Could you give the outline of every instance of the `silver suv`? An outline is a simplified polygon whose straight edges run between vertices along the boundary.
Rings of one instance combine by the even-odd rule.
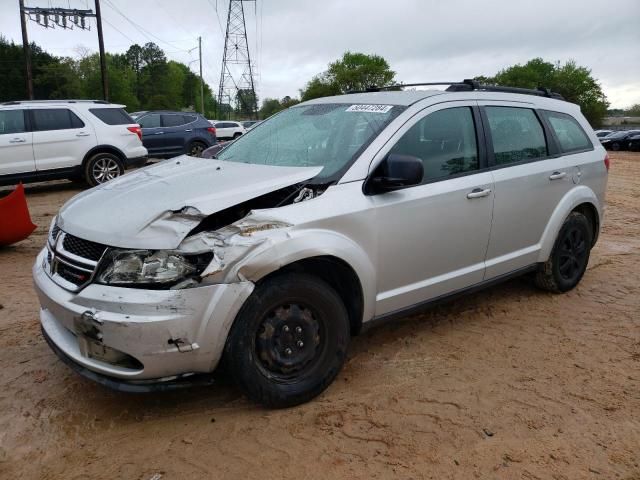
[[[74,369],[93,380],[121,390],[141,391],[207,382],[221,359],[250,399],[280,408],[304,402],[321,393],[337,375],[347,354],[350,337],[379,320],[398,318],[441,299],[529,272],[541,288],[559,293],[575,288],[584,273],[602,221],[608,165],[606,153],[577,106],[561,100],[550,92],[486,87],[467,80],[442,90],[366,92],[311,100],[281,112],[231,144],[211,160],[182,156],[127,175],[72,198],[53,221],[48,240],[32,269],[40,301],[42,332],[54,351]]]

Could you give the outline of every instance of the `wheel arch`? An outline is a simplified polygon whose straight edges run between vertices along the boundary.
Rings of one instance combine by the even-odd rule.
[[[376,276],[373,264],[363,248],[350,239],[338,233],[316,229],[311,229],[306,231],[300,231],[291,236],[287,235],[279,241],[265,242],[261,248],[246,257],[227,273],[232,277],[238,277],[258,283],[268,276],[275,275],[287,270],[302,271],[314,274],[334,287],[343,300],[350,314],[352,333],[360,332],[362,324],[374,316],[376,291]],[[355,301],[348,297],[355,296]]]
[[[259,284],[278,276],[289,272],[304,273],[317,277],[332,287],[340,297],[347,311],[349,318],[351,334],[356,335],[361,331],[363,322],[364,296],[361,283],[355,270],[345,261],[337,257],[328,255],[301,259],[285,265],[262,278],[256,283]]]
[[[602,211],[597,197],[591,188],[582,185],[574,188],[563,197],[554,210],[542,236],[541,241],[541,245],[538,262],[546,262],[550,255],[557,236],[564,221],[571,212],[576,211],[582,213],[592,222],[594,238],[593,243],[594,245],[598,236],[602,215]]]
[[[83,170],[90,158],[99,153],[110,153],[116,155],[123,164],[125,168],[127,156],[119,149],[111,145],[96,145],[86,153],[81,164]]]

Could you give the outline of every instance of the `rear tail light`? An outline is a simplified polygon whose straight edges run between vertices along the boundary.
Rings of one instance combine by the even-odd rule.
[[[216,134],[216,128],[214,127],[208,127],[207,130],[209,132],[213,135],[215,136]]]
[[[142,142],[142,134],[141,127],[138,125],[134,125],[136,126],[131,126],[127,127],[127,130],[131,132],[136,134]]]
[[[610,160],[608,154],[606,154],[604,159],[604,163],[607,171],[609,171],[610,167]]]

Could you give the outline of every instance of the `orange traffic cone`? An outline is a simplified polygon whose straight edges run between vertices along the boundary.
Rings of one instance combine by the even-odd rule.
[[[33,224],[31,220],[22,183],[20,183],[13,192],[3,198],[0,198],[0,246],[4,246],[12,244],[25,239],[36,229],[36,225]]]

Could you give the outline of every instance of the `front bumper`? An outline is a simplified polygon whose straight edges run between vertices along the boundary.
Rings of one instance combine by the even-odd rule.
[[[221,356],[228,332],[240,308],[253,289],[251,282],[202,286],[183,290],[149,290],[113,287],[91,284],[78,292],[67,291],[54,282],[42,267],[45,249],[39,254],[33,269],[34,284],[41,304],[40,319],[45,338],[55,346],[54,350],[81,368],[112,380],[143,384],[171,381],[195,373],[208,373],[214,370]]]

